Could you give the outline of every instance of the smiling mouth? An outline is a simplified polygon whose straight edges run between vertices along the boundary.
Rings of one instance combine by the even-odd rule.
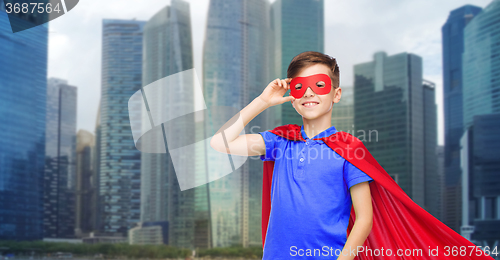
[[[301,104],[305,107],[314,107],[318,105],[320,103],[316,102],[312,101],[313,102],[308,102]]]

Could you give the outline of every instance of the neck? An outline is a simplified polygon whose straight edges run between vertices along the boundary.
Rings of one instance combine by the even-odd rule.
[[[314,119],[308,119],[303,117],[303,120],[304,130],[308,138],[312,138],[318,134],[324,131],[332,126],[331,121],[331,109],[329,112],[322,116]]]

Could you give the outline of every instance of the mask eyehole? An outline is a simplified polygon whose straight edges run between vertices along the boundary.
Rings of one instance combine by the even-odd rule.
[[[301,83],[297,83],[295,86],[296,91],[297,90],[300,90],[302,86],[302,84]]]
[[[318,81],[316,84],[316,86],[321,88],[325,86],[326,85],[324,81]]]

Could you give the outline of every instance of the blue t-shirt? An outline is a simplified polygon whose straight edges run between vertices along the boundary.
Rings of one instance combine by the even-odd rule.
[[[322,141],[308,139],[302,125],[301,130],[302,136],[306,141],[291,141],[267,131],[260,133],[264,139],[266,148],[266,154],[261,156],[261,161],[271,160],[275,162],[271,188],[271,212],[265,241],[263,259],[311,259],[318,258],[323,259],[337,257],[343,248],[347,239],[347,229],[352,203],[349,190],[353,185],[367,181],[371,182],[373,179],[336,153]],[[313,137],[317,138],[326,137],[335,133],[337,129],[333,126]]]

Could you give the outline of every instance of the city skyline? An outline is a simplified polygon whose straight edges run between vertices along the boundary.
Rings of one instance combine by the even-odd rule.
[[[438,108],[438,144],[443,145],[443,139],[441,43],[441,26],[445,23],[450,11],[471,2],[465,0],[441,2],[429,10],[430,1],[415,1],[402,5],[390,0],[386,0],[376,4],[369,1],[348,2],[344,1],[339,2],[325,1],[325,53],[337,57],[341,72],[341,86],[352,85],[353,79],[353,65],[370,59],[375,51],[385,51],[390,55],[401,52],[410,52],[423,56],[424,70],[424,78],[436,83],[436,101]],[[126,1],[108,1],[98,4],[92,0],[82,2],[63,18],[49,22],[49,62],[48,77],[57,77],[66,79],[73,84],[79,86],[78,115],[77,129],[83,129],[93,132],[98,108],[100,88],[100,65],[101,23],[104,18],[149,20],[155,13],[166,5],[165,1],[151,1],[143,5],[128,5]],[[191,19],[193,31],[193,43],[194,65],[198,75],[202,75],[201,65],[202,49],[205,34],[208,0],[201,1],[187,0],[190,4],[196,2],[196,8],[191,8]],[[487,0],[479,0],[472,4],[484,7],[491,1]],[[426,12],[426,19],[422,21],[421,17],[412,14]],[[383,11],[388,11],[387,15],[377,15]],[[372,23],[375,18],[378,22]]]
[[[223,172],[221,164],[200,145],[181,150],[186,140],[212,133],[235,112],[228,110],[201,117],[199,113],[182,123],[170,119],[194,108],[223,106],[241,109],[257,97],[272,79],[286,71],[287,60],[305,49],[314,49],[313,42],[302,39],[278,46],[272,46],[304,35],[294,19],[281,19],[283,11],[293,18],[305,10],[317,11],[318,0],[303,6],[301,0],[204,0],[211,4],[206,17],[200,16],[204,6],[195,5],[193,0],[167,0],[148,17],[87,17],[89,21],[98,20],[101,28],[99,45],[88,49],[99,49],[99,66],[86,66],[74,58],[61,72],[71,75],[51,75],[49,68],[64,65],[71,56],[85,54],[76,43],[71,54],[51,61],[50,38],[73,40],[70,33],[63,35],[44,25],[16,34],[6,33],[0,25],[0,34],[6,42],[2,88],[6,98],[2,109],[8,113],[22,111],[22,117],[5,116],[0,119],[7,128],[3,140],[5,148],[0,154],[0,199],[12,197],[13,190],[42,181],[43,190],[33,187],[20,190],[21,201],[30,197],[38,202],[23,209],[10,201],[0,218],[0,238],[17,235],[29,210],[36,215],[43,211],[42,228],[24,236],[44,239],[81,237],[98,235],[97,239],[141,242],[155,223],[163,226],[155,231],[161,240],[150,242],[185,247],[221,247],[236,243],[246,247],[260,244],[260,192],[262,187],[261,160],[252,160],[235,170],[232,161],[233,174],[213,181],[203,187],[186,192],[186,177],[195,172],[196,178],[212,170]],[[401,17],[395,10],[419,9],[417,4],[400,5],[391,0],[383,0],[380,8],[393,16],[372,19],[379,30],[367,32],[359,13],[332,18],[325,4],[325,17],[337,23],[322,26],[323,14],[309,21],[310,38],[325,38],[325,50],[318,50],[338,59],[341,72],[340,85],[348,90],[338,111],[350,110],[338,122],[332,112],[332,126],[361,138],[366,129],[376,131],[376,142],[362,140],[377,160],[413,201],[470,241],[485,245],[498,244],[497,231],[487,227],[500,221],[500,196],[498,192],[498,162],[491,155],[499,143],[484,141],[494,139],[500,110],[500,89],[497,84],[499,65],[496,61],[500,0],[489,0],[483,12],[474,15],[460,12],[471,3],[452,7],[443,14],[440,7],[429,11],[441,24],[430,29],[428,20],[421,22],[425,27],[414,26],[413,17]],[[164,146],[161,154],[149,153],[142,138],[139,146],[135,125],[152,126],[160,121],[163,142],[154,142],[153,147]],[[268,110],[248,123],[245,132],[257,125],[261,132],[297,120]],[[23,127],[34,115],[36,122],[45,122],[44,144],[37,144],[42,139],[26,139],[31,146],[8,146],[20,142]],[[203,90],[196,93],[189,80],[168,84],[177,90],[149,86],[179,72],[188,72],[200,75]],[[19,43],[31,37],[41,43],[27,71],[38,71],[27,78],[18,67],[24,63],[12,58],[33,45]],[[30,157],[31,169],[19,165],[30,152],[33,146],[44,150],[35,155],[45,158],[44,178],[21,179],[23,170],[37,173],[38,158]],[[85,154],[75,154],[82,131],[95,136],[95,147],[87,149]],[[44,77],[48,80],[35,89],[19,92],[11,86],[16,83],[25,89]],[[77,77],[87,73],[87,83],[100,78],[96,92]],[[371,4],[358,6],[362,0],[349,5],[345,11],[369,9]],[[93,187],[99,191],[84,198],[79,190]],[[138,93],[145,105],[142,109],[134,109],[140,102],[132,97]],[[89,215],[87,235],[79,226]],[[457,161],[448,166],[450,146]],[[460,184],[449,186],[450,172]],[[403,22],[392,27],[384,25],[393,19]],[[202,33],[201,49],[198,49],[197,31]],[[288,8],[277,9],[282,2],[297,8]],[[87,162],[74,165],[79,155]],[[94,57],[88,54],[85,62],[94,63]],[[352,122],[352,128],[340,129],[347,122]],[[70,70],[76,65],[82,65],[80,71]],[[46,107],[33,113],[28,112],[37,107]],[[94,75],[91,71],[97,67],[101,71]],[[177,163],[189,165],[180,170]],[[437,202],[442,190],[445,198]],[[344,8],[340,2],[332,8]],[[196,24],[205,18],[201,28]],[[344,25],[347,29],[329,27]],[[361,34],[365,39],[355,42]],[[341,63],[347,57],[351,63]],[[138,12],[145,16],[142,6]]]

